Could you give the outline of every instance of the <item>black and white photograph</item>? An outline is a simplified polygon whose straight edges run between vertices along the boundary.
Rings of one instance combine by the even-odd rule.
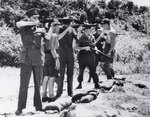
[[[150,0],[0,0],[0,117],[84,117],[150,117]]]

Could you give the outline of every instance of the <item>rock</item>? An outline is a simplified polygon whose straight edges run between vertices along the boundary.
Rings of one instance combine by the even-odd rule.
[[[123,87],[125,82],[120,80],[121,81],[117,80],[119,81],[115,81],[115,83],[118,87],[119,86]]]
[[[114,85],[109,92],[109,93],[114,92],[125,93],[125,91],[123,87],[118,86]]]
[[[80,101],[82,103],[88,103],[92,101],[93,99],[94,101],[94,96],[92,95],[87,95],[83,97],[82,97]]]
[[[120,116],[123,117],[141,117],[136,113],[126,111],[120,111]]]
[[[72,102],[77,103],[88,103],[96,99],[99,93],[98,91],[94,90],[90,90],[82,93],[75,94],[72,98]]]
[[[87,94],[88,93],[83,92],[81,93],[75,94],[72,98],[72,102],[74,103],[81,100],[81,98]]]
[[[58,111],[58,112],[63,110],[64,109],[68,107],[72,104],[72,102],[70,98],[66,98],[58,100],[57,100],[54,102],[49,103],[49,105],[45,107],[45,110],[49,110]]]
[[[125,81],[127,79],[124,77],[119,77],[121,78],[117,77],[114,77],[115,80],[121,80]]]
[[[104,82],[103,81],[100,85],[100,88],[103,88],[105,90],[110,90],[113,86],[115,83],[115,81],[113,80],[109,80]]]
[[[120,117],[118,110],[110,108],[106,110],[105,111],[105,112],[107,116],[108,117]]]
[[[139,83],[135,83],[134,85],[140,88],[148,89],[148,88],[145,84]]]
[[[133,111],[137,109],[138,107],[136,105],[128,103],[123,103],[125,104],[121,104],[120,107],[126,110],[128,110],[132,112]]]

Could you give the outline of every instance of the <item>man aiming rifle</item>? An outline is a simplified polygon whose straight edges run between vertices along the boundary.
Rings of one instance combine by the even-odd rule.
[[[78,78],[79,86],[78,84],[77,89],[81,89],[82,88],[83,76],[84,71],[86,67],[88,67],[90,71],[90,75],[92,76],[95,86],[95,88],[99,88],[100,87],[98,83],[99,81],[99,80],[98,76],[96,72],[95,55],[93,43],[93,39],[91,33],[91,27],[89,26],[90,27],[86,26],[88,27],[84,27],[84,30],[85,31],[81,32],[83,30],[81,26],[81,28],[79,28],[78,33],[79,42],[77,48],[77,49],[79,52],[78,56],[79,68],[79,74]]]
[[[104,19],[102,25],[102,26],[104,29],[102,32],[101,37],[105,38],[105,42],[103,52],[105,54],[110,57],[107,57],[103,55],[101,58],[101,62],[102,68],[104,71],[107,77],[107,79],[113,79],[115,74],[113,68],[113,62],[114,54],[115,50],[114,50],[116,43],[116,37],[117,35],[110,25],[110,20],[106,19]]]

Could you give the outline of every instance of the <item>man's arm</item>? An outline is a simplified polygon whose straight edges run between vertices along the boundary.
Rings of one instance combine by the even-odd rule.
[[[57,40],[58,36],[59,35],[53,34],[52,34],[51,47],[50,51],[51,50],[52,55],[55,59],[59,57],[58,56],[56,49],[58,49],[59,43]]]
[[[80,47],[77,45],[76,48],[77,51],[86,50],[87,51],[91,51],[91,50],[90,46]]]
[[[70,31],[71,29],[70,28],[72,27],[68,27],[68,28],[63,31],[63,32],[58,35],[59,39],[58,37],[59,40],[63,38],[66,34],[66,33]]]
[[[20,21],[16,23],[16,26],[19,28],[27,26],[33,26],[40,25],[40,22],[38,21],[33,22],[29,21]]]
[[[52,37],[53,27],[52,25],[49,29],[48,33],[45,35],[45,39],[50,40],[51,40]]]
[[[114,50],[116,43],[116,39],[117,35],[116,34],[111,32],[110,34],[111,38],[111,45],[110,52]]]

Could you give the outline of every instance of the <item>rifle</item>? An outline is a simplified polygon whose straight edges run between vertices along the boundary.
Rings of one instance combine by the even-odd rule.
[[[98,53],[103,55],[104,56],[112,59],[113,58],[105,54],[99,50],[98,49],[94,49],[94,51],[98,52]]]
[[[67,24],[68,26],[68,23],[71,27],[76,28],[80,27],[81,26],[87,28],[96,27],[99,25],[97,24],[84,24],[81,22],[75,19],[69,18],[57,18],[57,20],[61,23],[59,25]],[[46,20],[41,19],[40,21],[43,25],[44,23],[44,27],[47,22],[49,27],[50,25],[54,20],[55,19],[44,19]],[[75,24],[69,24],[72,22],[77,23]]]

